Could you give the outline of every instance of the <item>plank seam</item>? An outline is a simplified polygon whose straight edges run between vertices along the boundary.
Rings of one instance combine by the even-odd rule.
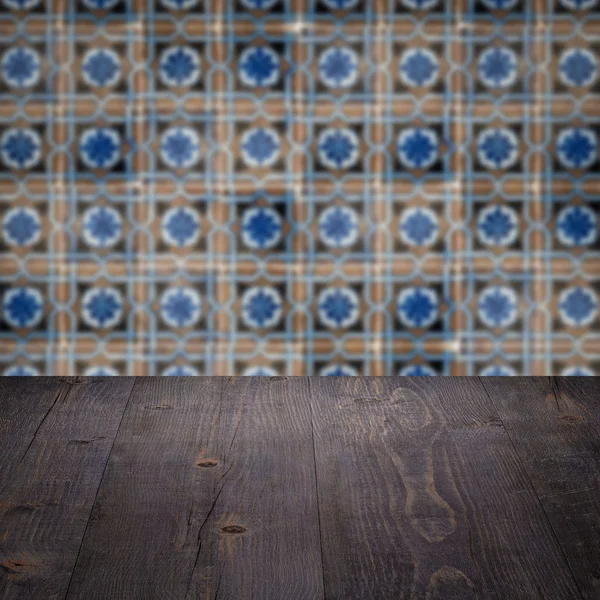
[[[321,516],[319,495],[318,474],[316,460],[316,447],[314,429],[313,396],[311,377],[307,378],[309,393],[309,402],[311,422],[311,432],[313,451],[313,462],[315,482],[315,487],[317,507],[319,538],[319,545],[321,564],[322,585],[323,591],[323,598],[325,599],[326,595],[325,584],[325,574],[323,554],[323,541],[321,521]]]
[[[107,455],[105,463],[96,491],[93,502],[92,502],[86,524],[77,553],[75,561],[69,580],[68,586],[64,596],[65,600],[68,597],[73,578],[79,559],[86,536],[89,525],[90,519],[97,501],[98,494],[103,482],[113,449],[117,438],[121,429],[122,424],[133,394],[135,388],[138,383],[138,379],[136,376],[123,410],[120,421],[112,441],[111,447]]]
[[[539,505],[552,533],[554,539],[572,578],[575,586],[580,595],[581,599],[585,600],[585,597],[581,589],[566,555],[551,521],[532,481],[529,473],[514,443],[509,431],[504,424],[501,414],[497,407],[482,378],[478,376],[479,381],[496,412],[504,430],[505,431],[518,460],[521,466],[536,500]],[[550,385],[554,392],[552,381],[550,378]],[[555,393],[555,399],[558,405],[558,400]]]

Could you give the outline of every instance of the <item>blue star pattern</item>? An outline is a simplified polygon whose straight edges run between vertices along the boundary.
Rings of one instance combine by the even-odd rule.
[[[113,51],[105,49],[93,49],[86,53],[82,62],[82,75],[86,83],[90,86],[103,87],[114,86],[119,80],[121,76],[121,65],[119,56]]]
[[[278,291],[272,287],[252,287],[245,291],[241,299],[242,309],[242,317],[245,323],[248,327],[261,329],[274,327],[280,321],[283,310],[282,300]]]
[[[76,0],[67,4],[37,0],[0,0],[5,26],[0,43],[0,315],[4,327],[0,341],[0,375],[333,375],[600,375],[600,172],[598,168],[600,0],[473,0],[461,7],[449,0],[313,0],[299,3],[286,0]]]

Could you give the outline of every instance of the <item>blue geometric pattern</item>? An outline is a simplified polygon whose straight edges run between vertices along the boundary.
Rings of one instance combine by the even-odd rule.
[[[600,2],[596,0],[59,0],[0,0],[0,373],[7,375],[476,375],[600,375],[599,135],[600,131]]]

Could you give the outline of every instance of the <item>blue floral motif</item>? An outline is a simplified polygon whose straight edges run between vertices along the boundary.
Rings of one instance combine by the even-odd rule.
[[[31,376],[39,376],[39,371],[31,366],[25,365],[15,365],[6,369],[2,374],[4,376],[12,376],[16,377]]]
[[[200,375],[199,371],[195,368],[188,365],[172,365],[164,370],[162,373],[163,376],[196,376]]]
[[[269,328],[274,326],[280,321],[283,310],[283,305],[281,297],[279,293],[275,288],[269,287],[252,287],[245,291],[242,297],[242,320],[249,328]]]
[[[32,328],[39,324],[42,320],[44,303],[42,295],[37,289],[30,287],[17,287],[12,288],[5,292],[3,300],[3,309],[5,321],[13,328]]]
[[[402,5],[412,10],[428,10],[432,8],[437,5],[439,0],[401,0]]]
[[[561,4],[568,8],[572,10],[587,10],[597,5],[598,0],[560,0]]]
[[[598,300],[595,293],[589,288],[583,287],[572,287],[563,291],[559,298],[559,314],[561,319],[567,326],[578,327],[583,327],[591,324],[596,317],[598,310]]]
[[[318,66],[322,81],[326,86],[339,89],[352,87],[357,82],[359,71],[359,60],[357,54],[349,48],[335,47],[328,49],[321,55]]]
[[[594,131],[590,129],[578,128],[570,128],[562,131],[558,136],[556,144],[559,162],[567,169],[585,169],[591,166],[595,162],[597,155],[597,137]]]
[[[247,247],[254,249],[269,249],[275,247],[281,238],[282,232],[282,221],[280,216],[274,209],[267,207],[252,207],[245,211],[242,218],[242,240]]]
[[[121,143],[120,135],[116,130],[107,128],[93,128],[85,131],[82,135],[80,141],[80,152],[81,158],[85,165],[92,169],[110,169],[118,163],[121,153],[120,149]]]
[[[321,0],[325,6],[326,6],[331,10],[348,10],[355,7],[358,4],[359,0]]]
[[[29,10],[33,8],[39,4],[41,0],[2,0],[3,4],[10,9],[15,10]]]
[[[507,10],[516,6],[518,0],[482,0],[483,4],[490,10]]]
[[[518,316],[518,299],[516,293],[510,288],[502,286],[494,286],[486,288],[481,294],[478,305],[479,315],[482,321],[486,326],[494,328],[504,328],[514,324]]]
[[[579,87],[588,86],[594,83],[597,77],[597,61],[593,53],[588,50],[578,48],[574,48],[565,51],[560,58],[559,67],[559,74],[562,81],[566,86]]]
[[[567,246],[578,246],[591,245],[597,240],[598,228],[598,223],[596,214],[591,208],[584,206],[577,205],[564,208],[558,215],[556,232],[561,243]]]
[[[478,64],[478,69],[480,78],[484,85],[493,88],[505,88],[509,87],[515,83],[517,79],[517,69],[518,61],[516,53],[511,49],[503,47],[492,47],[484,51],[480,57]]]
[[[428,169],[438,160],[439,142],[437,134],[434,130],[423,128],[411,128],[402,131],[399,136],[397,146],[399,159],[402,164],[410,169]]]
[[[491,246],[502,245],[506,246],[515,242],[518,236],[518,217],[516,213],[513,209],[499,205],[493,205],[482,210],[478,217],[477,224],[479,238],[483,244]]]
[[[33,245],[40,239],[42,226],[39,215],[34,209],[28,208],[14,208],[6,212],[2,222],[2,229],[4,238],[7,244],[14,246],[22,246]]]
[[[439,301],[437,293],[432,289],[424,287],[409,287],[401,291],[398,297],[397,307],[398,317],[400,321],[405,327],[414,328],[428,328],[437,320],[439,309]]]
[[[439,68],[437,56],[430,50],[422,48],[413,48],[405,52],[400,61],[400,75],[404,84],[410,87],[423,87],[433,85],[438,78]]]
[[[321,239],[326,246],[337,248],[346,248],[351,246],[357,241],[359,232],[359,224],[358,217],[355,211],[347,207],[334,206],[329,208],[324,211],[319,220],[319,230]]]
[[[123,313],[123,302],[121,294],[118,289],[106,287],[107,288],[92,288],[86,291],[82,298],[82,317],[85,323],[92,328],[104,329],[111,328],[118,324],[122,317]]]
[[[199,162],[201,155],[201,145],[200,138],[196,131],[189,127],[173,127],[166,130],[163,134],[161,140],[161,157],[167,166],[174,169],[188,169],[194,166]]]
[[[99,206],[87,210],[84,214],[82,231],[84,240],[90,247],[97,248],[108,248],[117,244],[121,237],[122,231],[122,220],[120,214],[113,208],[103,206]]]
[[[431,366],[423,364],[417,364],[415,365],[408,365],[402,368],[399,373],[400,376],[420,377],[425,376],[436,376],[437,372]]]
[[[350,366],[342,364],[335,364],[322,368],[319,374],[321,376],[345,376],[354,377],[358,375],[358,373],[356,369]]]
[[[120,0],[83,0],[84,5],[91,10],[109,10],[114,7],[118,4]]]
[[[504,128],[494,128],[485,130],[479,135],[477,145],[479,161],[487,168],[496,170],[509,168],[515,164],[518,158],[518,151],[519,143],[515,133],[508,129]]]
[[[92,366],[85,370],[85,375],[91,377],[111,377],[118,376],[119,372],[115,368],[107,366]]]
[[[576,367],[567,367],[561,372],[561,376],[574,377],[584,377],[595,376],[596,374],[592,368],[580,366]]]
[[[200,56],[197,51],[190,47],[186,46],[176,46],[168,48],[162,52],[159,64],[159,74],[162,81],[166,86],[175,87],[185,87],[194,85],[200,79],[201,73],[201,65]]]
[[[162,293],[160,301],[160,306],[161,316],[164,322],[170,327],[177,328],[181,328],[193,326],[200,320],[202,312],[202,300],[199,293],[191,287],[170,287]]]
[[[162,219],[162,236],[164,241],[169,245],[180,247],[180,248],[193,246],[197,241],[200,236],[200,216],[195,210],[189,207],[180,206],[169,209],[164,215]]]
[[[241,3],[247,8],[251,10],[268,10],[277,4],[278,0],[241,0]]]
[[[251,47],[244,50],[240,57],[239,64],[239,75],[243,84],[250,87],[267,87],[275,85],[279,79],[280,75],[280,59],[276,52],[272,49],[267,47],[260,46],[258,47]]]
[[[278,375],[277,371],[271,367],[263,366],[251,366],[244,370],[243,376],[260,377],[273,377]]]
[[[347,328],[355,324],[359,317],[360,301],[355,291],[350,288],[340,288],[330,287],[321,292],[318,299],[318,312],[319,318],[324,325],[331,329],[336,329]]]
[[[42,142],[40,137],[37,132],[32,129],[26,129],[15,128],[7,130],[3,135],[0,142],[0,146],[2,161],[9,167],[15,169],[30,169],[36,166],[40,162],[41,156]]]
[[[82,74],[84,79],[88,85],[100,87],[113,86],[118,82],[121,75],[121,67],[119,57],[115,52],[101,48],[89,51],[84,57],[82,64]]]
[[[516,371],[511,367],[504,365],[491,365],[486,367],[480,372],[480,376],[488,377],[513,376],[517,375]]]
[[[245,132],[241,141],[242,157],[245,163],[251,167],[270,167],[277,161],[280,155],[281,145],[278,133],[272,128],[253,128]]]
[[[327,168],[336,170],[347,169],[355,165],[359,158],[359,149],[360,143],[358,137],[355,132],[347,128],[328,128],[321,132],[318,141],[318,154],[320,162]]]
[[[399,227],[400,236],[403,242],[410,246],[428,246],[434,244],[438,236],[439,230],[438,218],[433,210],[427,208],[413,207],[404,211],[400,220]]]
[[[20,88],[31,87],[37,84],[41,75],[41,61],[38,52],[31,48],[23,47],[19,46],[8,50],[3,56],[1,66],[3,78],[6,84],[11,87]]]

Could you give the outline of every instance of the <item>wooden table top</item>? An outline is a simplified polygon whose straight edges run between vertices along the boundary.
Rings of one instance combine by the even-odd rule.
[[[313,600],[319,599],[590,599],[600,599],[600,383],[598,379],[528,378],[3,378],[0,382],[0,599],[130,600],[203,599]]]

